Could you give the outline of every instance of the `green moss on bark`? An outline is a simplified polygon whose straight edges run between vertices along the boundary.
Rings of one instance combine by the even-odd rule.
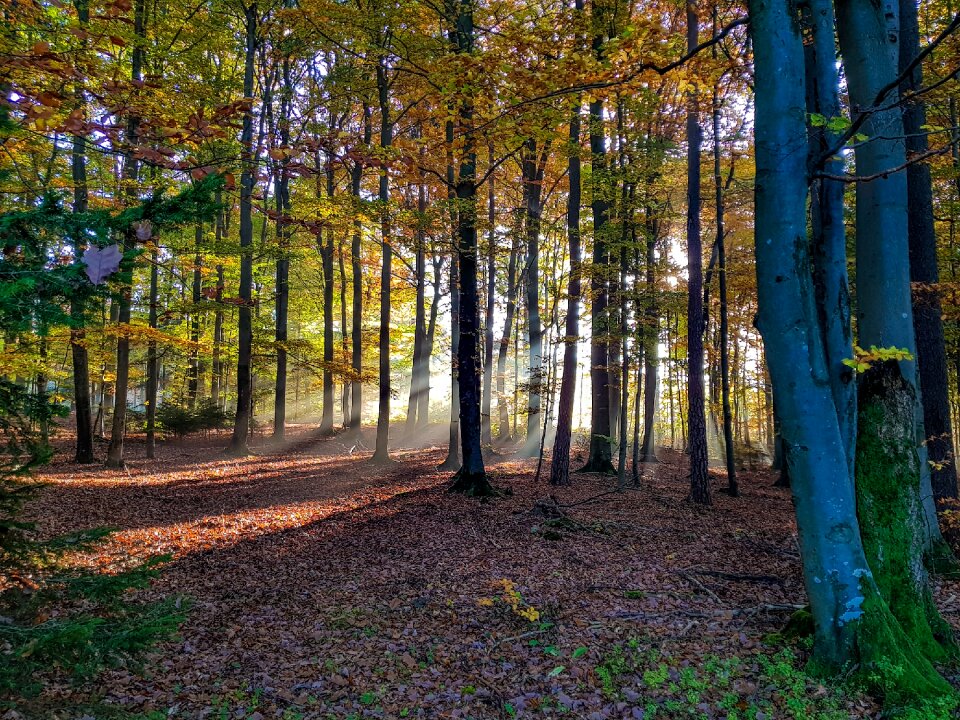
[[[915,394],[911,385],[905,381],[896,362],[890,361],[874,366],[864,376],[860,387],[856,468],[856,484],[859,518],[865,553],[881,596],[912,646],[928,660],[940,662],[957,655],[957,647],[950,628],[937,611],[933,600],[923,554],[924,541],[922,508],[920,504],[920,483],[919,462],[914,435]]]

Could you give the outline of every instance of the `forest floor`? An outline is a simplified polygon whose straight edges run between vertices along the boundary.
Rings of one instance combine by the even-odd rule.
[[[104,565],[126,556],[173,555],[144,598],[183,595],[192,605],[178,638],[161,645],[141,669],[111,669],[92,686],[55,685],[34,712],[45,718],[213,718],[492,718],[831,718],[874,717],[878,707],[854,693],[818,685],[799,672],[804,651],[770,639],[804,598],[789,491],[773,487],[770,471],[743,471],[739,499],[715,491],[713,508],[700,509],[685,501],[686,479],[681,455],[664,450],[659,464],[644,465],[641,487],[616,494],[611,477],[574,474],[571,487],[557,489],[535,480],[536,461],[500,454],[487,467],[503,496],[483,502],[445,492],[451,475],[436,468],[446,454],[440,446],[394,450],[392,467],[372,467],[367,449],[294,428],[286,447],[254,446],[255,456],[237,460],[220,456],[224,437],[164,442],[157,460],[144,460],[142,443],[131,442],[129,467],[119,471],[68,463],[64,452],[40,474],[50,485],[30,508],[45,535],[108,524],[118,531],[89,561]],[[938,586],[940,609],[954,623],[960,616],[960,583]],[[563,518],[551,523],[541,510],[553,494]]]

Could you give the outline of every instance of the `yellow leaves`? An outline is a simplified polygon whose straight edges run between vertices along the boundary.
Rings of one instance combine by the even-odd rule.
[[[498,599],[506,604],[515,615],[530,622],[536,622],[541,618],[538,610],[524,601],[521,594],[517,589],[513,581],[507,578],[502,578],[494,583],[494,587],[500,588],[500,598],[483,597],[477,600],[477,605],[481,607],[494,607]]]
[[[858,373],[867,372],[874,362],[884,362],[889,360],[902,361],[913,360],[913,356],[906,348],[888,347],[879,347],[872,345],[869,350],[865,350],[859,346],[854,346],[854,357],[842,361],[844,365],[853,369]]]

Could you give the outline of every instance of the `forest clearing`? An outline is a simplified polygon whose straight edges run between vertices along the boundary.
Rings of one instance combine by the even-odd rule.
[[[156,462],[132,456],[128,472],[78,472],[72,463],[54,463],[42,473],[50,488],[34,508],[45,533],[62,533],[109,523],[119,530],[96,556],[173,554],[152,594],[192,597],[193,608],[177,640],[165,643],[150,657],[147,674],[109,671],[85,695],[65,685],[50,697],[49,718],[62,700],[88,705],[94,718],[107,707],[162,717],[431,717],[442,718],[575,717],[591,718],[725,716],[730,710],[746,717],[787,717],[787,703],[803,703],[810,718],[867,717],[878,708],[862,696],[846,697],[798,675],[791,664],[777,666],[778,643],[769,639],[804,601],[796,536],[787,489],[774,488],[768,471],[744,472],[742,499],[719,496],[709,516],[684,501],[684,461],[676,452],[645,468],[641,488],[611,494],[608,481],[594,475],[579,476],[572,487],[549,489],[534,480],[536,462],[507,454],[489,464],[495,485],[512,493],[481,504],[446,492],[449,475],[436,469],[443,447],[396,451],[396,466],[371,470],[368,452],[355,453],[338,441],[291,429],[292,450],[261,448],[248,460],[210,459],[219,444],[200,440],[166,447]],[[940,610],[953,621],[960,616],[960,584],[953,580],[939,587]],[[502,598],[506,580],[522,593],[522,607],[537,609],[536,620],[520,616]]]

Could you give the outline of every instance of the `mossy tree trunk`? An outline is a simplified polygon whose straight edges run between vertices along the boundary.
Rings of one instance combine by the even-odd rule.
[[[882,597],[910,640],[925,657],[940,662],[957,651],[952,631],[940,616],[934,604],[924,560],[919,460],[915,445],[914,424],[916,394],[912,385],[904,378],[896,361],[888,361],[870,368],[861,380],[858,401],[858,432],[856,450],[856,481],[857,509],[866,556]]]
[[[882,693],[888,706],[919,705],[932,699],[951,699],[951,690],[884,600],[884,589],[873,579],[882,572],[868,565],[837,407],[833,395],[811,268],[806,217],[807,171],[805,154],[790,150],[806,144],[803,43],[797,8],[790,0],[751,0],[750,5],[755,61],[756,115],[756,259],[760,329],[762,333],[789,466],[803,561],[804,576],[815,628],[812,670],[830,674],[856,668],[869,685]],[[869,471],[870,463],[888,464],[878,453],[896,438],[909,452],[896,449],[897,462],[917,465],[912,433],[912,399],[906,393],[887,393],[880,384],[876,393],[866,386],[861,422],[867,426],[881,419],[883,403],[893,403],[901,415],[900,426],[883,417],[883,445],[871,449],[867,444],[862,459]],[[895,504],[893,510],[900,515],[910,511]],[[888,517],[873,523],[892,525]],[[897,582],[884,577],[880,583]],[[874,550],[874,539],[866,542]]]

